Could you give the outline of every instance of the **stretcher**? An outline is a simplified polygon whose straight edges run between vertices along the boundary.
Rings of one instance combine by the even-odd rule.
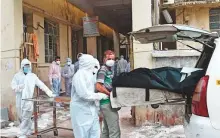
[[[173,93],[174,92],[165,91],[154,89],[147,90],[142,88],[132,88],[120,87],[116,87],[115,90],[117,96],[113,96],[112,92],[111,95],[111,104],[113,108],[127,107],[136,106],[146,105],[150,105],[155,106],[153,105],[170,104],[176,104],[174,105],[181,104],[185,104],[185,102],[186,98],[181,94]]]
[[[69,130],[69,131],[73,131],[74,130],[70,128],[58,127],[57,124],[57,116],[56,114],[57,108],[62,108],[68,109],[69,107],[70,101],[70,97],[58,97],[54,98],[39,97],[35,98],[27,99],[22,99],[28,101],[33,101],[34,105],[33,103],[34,109],[33,113],[34,125],[34,132],[35,133],[31,134],[37,136],[37,138],[41,138],[41,135],[49,132],[53,131],[54,135],[54,136],[58,136],[58,129]],[[38,123],[39,109],[38,107],[42,104],[44,104],[47,103],[53,104],[52,109],[53,107],[53,126],[45,129],[43,130],[38,130]],[[56,103],[60,103],[65,106],[63,107],[57,107],[56,104]]]

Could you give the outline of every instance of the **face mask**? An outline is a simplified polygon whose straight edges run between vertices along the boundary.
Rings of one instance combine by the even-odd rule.
[[[60,65],[60,61],[56,61],[57,64]]]
[[[67,62],[67,65],[70,66],[71,64],[71,62]]]
[[[30,68],[28,67],[23,67],[23,72],[27,74],[28,73],[30,72]]]
[[[114,65],[115,61],[113,60],[108,60],[107,59],[106,64],[108,67],[112,67]]]

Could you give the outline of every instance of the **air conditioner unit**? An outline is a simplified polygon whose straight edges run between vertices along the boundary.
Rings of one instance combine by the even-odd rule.
[[[174,2],[174,0],[163,0],[163,4],[173,4]]]

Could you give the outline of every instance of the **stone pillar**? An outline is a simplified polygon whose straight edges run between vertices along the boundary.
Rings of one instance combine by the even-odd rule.
[[[93,55],[91,56],[97,57],[97,37],[87,37],[87,53]]]
[[[120,37],[118,32],[114,31],[113,32],[113,40],[114,46],[114,50],[116,57],[119,57],[120,55]]]
[[[132,0],[132,25],[133,31],[135,31],[148,27],[152,26],[151,17],[151,1],[149,0]],[[153,44],[139,44],[139,42],[134,41],[133,45],[134,59],[134,68],[144,67],[151,68],[152,68],[152,58],[151,54],[153,49]],[[146,115],[147,111],[146,106],[137,106],[139,107],[135,107],[135,121],[136,125],[141,125],[146,119]]]
[[[22,4],[22,0],[3,0],[5,1],[1,1],[1,88],[0,97],[5,97],[1,99],[1,103],[0,107],[3,108],[5,107],[9,109],[9,119],[11,120],[15,120],[16,118],[15,98],[15,94],[12,90],[10,85],[13,77],[15,73],[19,71],[20,67],[20,64],[19,49],[23,41],[23,17]]]
[[[59,34],[60,32],[59,40],[60,46],[59,44],[59,49],[61,61],[64,65],[66,61],[66,58],[69,56],[68,53],[69,55],[68,50],[69,50],[68,47],[68,41],[67,36],[68,38],[67,34],[68,30],[68,26],[61,23],[59,23],[59,32],[60,30]]]

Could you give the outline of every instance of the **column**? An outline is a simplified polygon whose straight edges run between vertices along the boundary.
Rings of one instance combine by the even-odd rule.
[[[152,26],[151,17],[151,1],[149,0],[132,0],[132,25],[133,31],[135,31],[148,27]],[[144,67],[151,68],[152,68],[152,58],[151,54],[153,49],[153,44],[139,44],[139,42],[135,42],[135,40],[133,44],[134,68]],[[135,124],[139,126],[140,125],[146,120],[146,115],[147,111],[146,106],[137,106],[139,107],[135,107]]]
[[[96,41],[97,37],[87,37],[87,53],[90,54],[96,58],[97,58],[97,39]]]
[[[114,46],[114,50],[116,57],[119,57],[120,55],[120,38],[119,33],[114,30],[113,33],[113,40]]]
[[[22,0],[5,0],[1,1],[1,90],[0,97],[5,97],[1,99],[1,103],[0,107],[2,108],[6,107],[9,111],[9,119],[11,120],[15,120],[16,118],[15,98],[15,94],[11,89],[10,85],[13,77],[15,73],[19,71],[20,67],[20,64],[19,49],[22,43],[23,39],[23,17],[22,4]]]

